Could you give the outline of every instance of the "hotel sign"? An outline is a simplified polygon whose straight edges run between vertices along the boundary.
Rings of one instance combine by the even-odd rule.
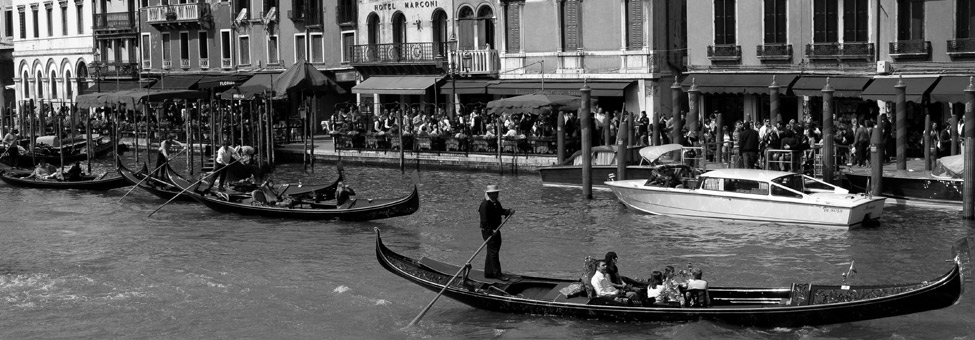
[[[392,2],[385,2],[373,5],[375,11],[381,11],[396,10],[400,8],[412,9],[431,8],[436,8],[440,6],[438,1],[428,1],[414,1]]]

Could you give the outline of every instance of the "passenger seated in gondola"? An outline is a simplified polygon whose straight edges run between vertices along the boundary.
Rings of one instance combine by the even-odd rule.
[[[610,251],[605,255],[604,260],[607,264],[607,273],[613,286],[618,289],[626,291],[631,291],[636,293],[640,296],[644,296],[643,288],[642,287],[648,284],[628,277],[622,276],[619,274],[619,270],[617,266],[618,260],[618,255],[614,252]]]
[[[605,260],[599,260],[596,265],[597,270],[590,280],[596,297],[613,299],[613,301],[621,303],[627,303],[638,298],[637,293],[620,290],[613,286],[607,273],[607,265]]]
[[[70,169],[66,172],[65,179],[67,181],[83,181],[83,172],[80,166],[80,162],[75,162]]]
[[[664,287],[663,280],[663,274],[659,271],[653,271],[650,278],[650,281],[647,287],[647,295],[646,304],[663,304],[664,300],[661,295],[663,291]]]
[[[710,299],[708,291],[708,282],[702,279],[703,273],[700,268],[694,268],[691,272],[692,278],[688,280],[685,293],[684,291],[685,302],[684,306],[691,307],[706,307],[710,306]]]
[[[52,167],[49,166],[45,160],[41,159],[35,167],[32,173],[24,178],[27,179],[48,179],[52,178],[56,176],[51,169]]]
[[[335,195],[336,203],[337,206],[341,206],[347,202],[354,201],[354,197],[356,194],[354,190],[343,182],[339,181],[337,184]]]

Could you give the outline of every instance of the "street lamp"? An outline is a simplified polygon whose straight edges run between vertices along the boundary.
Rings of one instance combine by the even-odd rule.
[[[93,53],[93,61],[92,65],[93,71],[93,75],[96,82],[97,92],[101,92],[100,87],[101,82],[100,77],[101,76],[100,67],[101,53],[96,47]]]
[[[449,64],[448,69],[451,79],[452,89],[452,93],[450,101],[451,106],[451,110],[449,112],[451,120],[456,117],[456,100],[457,96],[456,89],[456,69],[457,47],[457,39],[455,33],[452,32],[449,41],[449,48],[452,52],[449,58]]]

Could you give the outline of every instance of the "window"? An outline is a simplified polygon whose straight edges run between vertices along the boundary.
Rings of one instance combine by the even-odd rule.
[[[231,67],[232,52],[231,43],[231,32],[228,30],[221,30],[221,49],[222,67],[227,68]]]
[[[375,13],[371,13],[367,19],[368,33],[368,39],[367,43],[370,45],[374,45],[379,43],[380,39],[380,33],[379,16]]]
[[[744,193],[746,194],[769,195],[769,184],[767,183],[749,180],[735,179],[724,179],[724,191],[729,192]]]
[[[786,24],[787,20],[786,12],[787,0],[764,0],[764,44],[783,44],[787,42],[787,28]]]
[[[458,15],[457,27],[458,33],[457,38],[458,50],[470,50],[474,49],[474,29],[475,19],[473,11],[470,7],[464,6],[461,9]]]
[[[268,36],[268,47],[267,56],[268,64],[280,64],[279,44],[278,40],[278,36]]]
[[[305,16],[306,8],[307,4],[307,0],[293,0],[292,9],[289,13],[289,18],[294,19],[303,20]]]
[[[324,63],[324,42],[322,34],[312,34],[310,38],[311,38],[311,47],[310,45],[311,53],[311,63]]]
[[[60,7],[62,30],[62,35],[66,37],[69,33],[68,32],[69,23],[68,22],[68,8],[64,2],[64,6]]]
[[[449,40],[447,33],[447,14],[442,10],[438,9],[434,11],[431,24],[433,41],[434,57],[446,58],[447,46],[446,44]]]
[[[141,58],[143,62],[143,69],[151,69],[151,53],[152,49],[151,42],[151,35],[148,33],[143,33],[141,37]]]
[[[350,32],[342,32],[342,58],[341,62],[347,63],[352,61],[352,56],[353,50],[355,43],[355,35],[354,31]]]
[[[626,0],[625,4],[626,8],[626,44],[628,50],[640,50],[643,46],[643,1],[639,0]]]
[[[957,0],[956,13],[956,39],[966,39],[975,38],[975,1],[969,0]]]
[[[561,31],[561,46],[564,51],[572,51],[582,49],[581,33],[582,29],[581,11],[580,9],[581,5],[579,0],[563,0],[560,4],[560,11],[562,20]]]
[[[20,34],[20,39],[25,39],[27,38],[26,29],[26,16],[24,8],[20,8],[19,11]]]
[[[771,194],[774,196],[786,197],[797,198],[801,198],[804,196],[803,195],[793,192],[778,186],[772,186],[771,190]]]
[[[172,60],[171,53],[171,48],[170,44],[171,42],[171,38],[169,33],[162,33],[162,57],[164,66]]]
[[[198,32],[199,55],[199,59],[208,59],[208,43],[209,39],[207,37],[207,32],[203,31]]]
[[[65,75],[63,80],[65,85],[64,87],[65,97],[66,99],[70,99],[74,98],[74,92],[72,87],[73,87],[70,75],[70,71],[66,71]]]
[[[54,35],[53,22],[53,8],[48,7],[47,9],[46,7],[46,16],[47,32],[49,37]]]
[[[49,82],[50,80],[50,87],[51,99],[56,99],[58,98],[57,87],[57,78],[56,74],[53,70],[50,75]]]
[[[407,42],[406,36],[407,24],[405,16],[402,12],[398,12],[393,15],[391,20],[392,24],[392,36],[394,44],[401,44]]]
[[[23,93],[23,98],[26,99],[31,96],[30,95],[30,84],[29,75],[25,69],[21,81],[22,81],[23,89],[24,95]],[[23,11],[20,12],[23,13]]]
[[[494,16],[492,8],[489,6],[483,6],[478,10],[477,25],[477,38],[475,42],[478,49],[493,49],[495,45],[494,42],[495,38],[494,21]]]
[[[813,40],[815,43],[838,42],[838,17],[837,0],[814,0],[813,19]]]
[[[77,3],[76,7],[77,11],[76,10],[77,24],[77,28],[78,34],[83,34],[84,32],[84,8],[83,3]]]
[[[4,14],[4,37],[14,37],[13,18],[13,10],[6,10]]]
[[[39,38],[39,17],[37,8],[32,10],[33,26],[33,37],[35,38]]]
[[[845,42],[864,42],[868,41],[868,0],[844,0],[844,34],[843,38]]]
[[[189,49],[189,41],[188,32],[180,32],[179,35],[180,52],[180,56],[181,60],[187,60],[190,58]]]
[[[251,62],[249,46],[249,36],[238,36],[238,60],[240,65],[250,65]]]
[[[307,60],[307,50],[306,37],[303,35],[295,35],[294,38],[295,62],[302,60]]]
[[[43,92],[43,77],[41,71],[37,71],[36,74],[35,80],[36,82],[37,98],[42,98],[44,97]]]
[[[505,8],[505,20],[507,36],[506,39],[506,51],[509,53],[519,53],[521,49],[520,31],[521,27],[521,5],[517,3],[513,3],[509,2]]]
[[[736,45],[736,9],[734,0],[714,0],[714,45]]]
[[[898,40],[906,41],[907,40],[924,40],[924,34],[923,30],[924,20],[924,2],[920,1],[902,0],[898,0]]]
[[[705,178],[705,179],[701,187],[701,189],[705,190],[722,191],[723,189],[721,185],[724,181],[720,178]]]

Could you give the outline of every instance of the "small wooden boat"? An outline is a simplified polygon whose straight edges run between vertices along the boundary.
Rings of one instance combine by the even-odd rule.
[[[166,176],[166,180],[155,177],[146,178],[149,171],[147,166],[144,164],[141,170],[137,172],[128,169],[123,163],[120,158],[116,157],[117,172],[131,185],[137,185],[141,188],[158,197],[164,199],[169,200],[179,195],[176,200],[191,202],[196,201],[188,194],[179,194],[183,190],[170,182]],[[169,167],[167,163],[166,167]]]
[[[43,160],[49,164],[60,166],[62,161],[61,153],[63,149],[66,153],[63,158],[65,165],[75,162],[84,161],[88,159],[86,142],[80,141],[73,143],[64,147],[56,147],[46,144],[53,136],[44,136],[36,138],[40,142],[44,142],[45,144],[39,144],[35,146],[35,154],[32,156],[29,150],[25,148],[25,151],[20,153],[18,157],[18,167],[30,167],[36,165],[35,161]],[[101,157],[113,151],[114,145],[108,137],[103,136],[95,139],[93,147],[94,159]],[[12,165],[14,161],[8,157],[3,157],[0,161],[5,164]],[[0,154],[6,152],[5,148],[0,148]]]
[[[191,197],[207,207],[216,211],[276,218],[311,220],[335,220],[363,221],[409,215],[419,209],[419,197],[417,187],[407,196],[395,199],[374,199],[354,198],[347,202],[339,203],[327,197],[321,197],[322,191],[331,186],[314,186],[308,189],[293,187],[287,187],[275,195],[277,200],[273,201],[259,190],[250,193],[230,191],[225,192],[199,191],[200,182],[191,183],[184,179],[170,176],[170,180],[179,187],[193,193]]]
[[[718,169],[697,175],[685,168],[675,167],[673,173],[661,173],[647,179],[606,182],[622,203],[634,209],[653,214],[700,218],[847,227],[881,218],[885,198],[861,194],[850,194],[847,190],[801,174],[788,172],[753,169]]]
[[[892,173],[884,172],[881,183],[881,195],[890,198],[890,202],[897,203],[924,203],[940,205],[951,205],[960,206],[963,200],[964,179],[942,178],[900,170]],[[848,187],[855,192],[870,192],[869,182],[872,174],[860,172],[848,172],[843,174],[848,182]]]
[[[962,260],[956,255],[954,266],[943,276],[924,282],[886,285],[855,286],[807,284],[793,284],[789,287],[767,288],[712,287],[707,290],[711,298],[709,307],[687,307],[668,305],[631,306],[588,297],[587,293],[565,295],[566,288],[582,285],[581,279],[561,279],[507,274],[509,280],[503,281],[483,278],[483,272],[471,269],[466,279],[459,277],[444,288],[461,267],[423,258],[418,260],[395,253],[384,245],[377,229],[376,234],[376,255],[379,262],[385,269],[422,287],[433,291],[472,307],[496,312],[596,319],[611,321],[668,322],[680,322],[706,320],[744,326],[769,327],[797,327],[843,323],[917,313],[952,306],[960,300],[963,290]]]
[[[53,179],[26,179],[31,173],[14,173],[0,172],[0,180],[10,185],[22,187],[46,189],[71,189],[101,191],[124,187],[131,185],[124,177],[117,177],[105,178],[106,173],[98,176],[83,176],[83,180],[79,181],[64,181]]]
[[[628,148],[628,160],[626,168],[626,174],[628,178],[648,178],[656,165],[651,165],[663,157],[672,160],[679,157],[677,153],[684,153],[681,144],[669,144],[658,146],[650,146],[639,148]],[[539,167],[538,170],[541,177],[543,186],[560,187],[582,187],[582,156],[581,151],[577,151],[561,164]],[[608,189],[603,182],[616,175],[618,154],[616,146],[598,146],[591,149],[591,176],[594,188],[601,189]]]

